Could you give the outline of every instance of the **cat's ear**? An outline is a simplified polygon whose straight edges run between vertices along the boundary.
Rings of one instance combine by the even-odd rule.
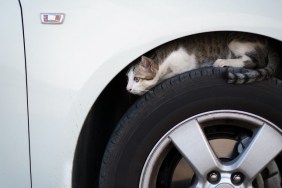
[[[155,69],[157,70],[158,69],[158,65],[153,61],[155,60],[152,60],[152,59],[145,56],[142,56],[141,59],[141,65],[144,69],[152,71]]]
[[[142,56],[141,59],[141,65],[145,68],[150,68],[153,63],[154,63],[153,60],[145,56]]]

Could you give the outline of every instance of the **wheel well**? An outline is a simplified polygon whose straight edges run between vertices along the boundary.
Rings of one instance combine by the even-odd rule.
[[[106,87],[95,102],[90,111],[81,130],[76,149],[73,163],[72,186],[74,188],[79,188],[98,187],[99,181],[99,173],[103,155],[110,137],[116,125],[128,108],[135,102],[138,97],[129,94],[125,88],[127,80],[126,75],[127,67],[125,67]],[[282,41],[273,41],[273,42],[280,55],[282,54]],[[278,77],[282,76],[281,69]]]
[[[80,133],[79,139],[77,145],[73,166],[73,171],[72,186],[73,188],[84,187],[82,188],[91,187],[98,187],[99,172],[102,158],[105,149],[112,132],[121,117],[126,111],[129,107],[129,106],[138,98],[127,93],[125,87],[127,79],[126,76],[126,67],[111,81],[98,98],[92,107],[87,117]]]

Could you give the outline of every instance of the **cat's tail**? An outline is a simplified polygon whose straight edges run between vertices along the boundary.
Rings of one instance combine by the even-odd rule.
[[[278,53],[272,48],[270,48],[268,54],[268,63],[264,68],[254,69],[246,69],[244,68],[239,71],[241,72],[228,71],[228,83],[237,84],[252,83],[252,82],[264,80],[269,78],[275,76],[278,70],[280,62],[280,58]]]

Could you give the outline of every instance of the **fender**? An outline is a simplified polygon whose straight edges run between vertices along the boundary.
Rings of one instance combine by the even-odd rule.
[[[280,40],[282,39],[282,15],[280,9],[282,2],[260,2],[259,4],[255,1],[230,2],[222,1],[215,2],[203,1],[153,1],[142,1],[133,3],[125,0],[117,3],[110,1],[94,1],[90,0],[74,1],[64,0],[36,1],[20,0],[22,5],[25,34],[29,104],[31,151],[31,168],[34,187],[44,187],[41,185],[49,185],[45,187],[70,187],[71,181],[72,163],[79,133],[91,108],[99,96],[115,76],[135,59],[144,53],[166,42],[185,36],[198,33],[216,31],[243,31],[265,35]],[[40,13],[65,13],[64,24],[52,25],[40,23]]]

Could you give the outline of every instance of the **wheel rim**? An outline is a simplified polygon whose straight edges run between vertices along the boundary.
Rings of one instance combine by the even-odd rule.
[[[203,187],[210,188],[263,187],[267,188],[271,186],[273,188],[281,186],[281,175],[274,160],[282,152],[282,134],[281,129],[264,119],[249,113],[238,111],[213,111],[201,114],[188,119],[175,126],[162,137],[152,150],[145,163],[141,176],[139,186],[141,188],[164,187]],[[263,168],[272,173],[266,179],[271,181],[270,185],[265,179],[263,173]],[[182,185],[177,183],[182,175],[184,182]]]

